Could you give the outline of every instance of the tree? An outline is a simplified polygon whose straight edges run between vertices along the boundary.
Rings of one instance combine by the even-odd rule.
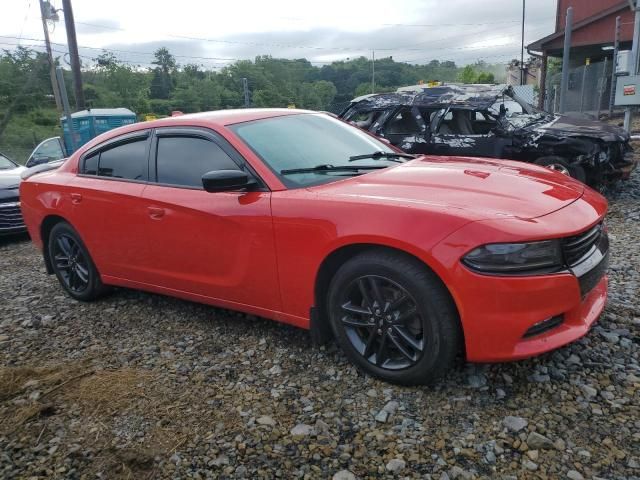
[[[153,76],[150,88],[150,97],[160,99],[168,99],[175,86],[173,76],[177,66],[175,59],[171,53],[164,46],[154,52],[155,60],[151,63],[158,66],[153,69]]]
[[[462,83],[469,84],[476,83],[477,81],[478,75],[473,66],[471,65],[466,65],[460,73],[458,78]]]
[[[495,81],[494,74],[489,72],[481,72],[478,76],[476,80],[476,83],[485,84],[491,84],[495,83]]]

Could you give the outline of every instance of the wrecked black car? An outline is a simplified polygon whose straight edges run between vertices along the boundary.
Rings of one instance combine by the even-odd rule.
[[[537,109],[517,96],[511,87],[503,85],[450,85],[427,87],[422,85],[401,88],[396,93],[371,94],[354,99],[339,117],[389,141],[407,153],[500,158],[530,162],[563,172],[590,185],[598,187],[615,180],[627,178],[636,165],[629,142],[629,135],[624,129],[582,116],[553,115]]]

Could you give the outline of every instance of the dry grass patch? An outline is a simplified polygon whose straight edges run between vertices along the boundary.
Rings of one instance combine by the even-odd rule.
[[[31,367],[0,367],[0,402],[10,399],[20,394],[28,388],[27,382],[37,382],[37,385],[47,385],[52,384],[60,380],[64,374],[64,370],[60,367],[39,367],[35,368]]]
[[[64,398],[94,410],[111,413],[123,410],[130,406],[136,401],[147,397],[144,392],[154,382],[154,376],[144,371],[133,369],[120,369],[116,370],[109,370],[97,371],[92,374],[81,379],[64,389]]]

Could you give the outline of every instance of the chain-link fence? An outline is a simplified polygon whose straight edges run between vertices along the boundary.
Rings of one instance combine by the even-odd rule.
[[[612,62],[608,61],[603,61],[570,69],[565,112],[583,112],[598,115],[602,112],[608,111],[610,98]],[[562,74],[558,73],[547,78],[546,87],[545,110],[555,113],[559,112],[560,102],[560,86]]]

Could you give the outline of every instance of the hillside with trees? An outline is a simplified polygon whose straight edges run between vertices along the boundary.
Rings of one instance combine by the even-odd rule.
[[[93,64],[83,69],[84,92],[87,105],[94,108],[113,107],[126,107],[137,113],[141,119],[146,115],[166,116],[176,109],[186,113],[211,110],[244,107],[242,79],[247,77],[250,94],[250,102],[252,107],[294,107],[339,112],[353,97],[371,92],[371,59],[362,57],[316,66],[305,59],[281,59],[263,55],[252,60],[241,60],[214,71],[195,64],[178,65],[174,56],[164,47],[155,52],[153,64],[147,68],[121,61],[111,53],[105,53],[95,58]],[[46,55],[20,46],[14,51],[4,51],[0,56],[0,150],[22,163],[37,142],[47,137],[60,134],[59,119],[52,94]],[[497,80],[492,72],[504,70],[501,66],[481,62],[459,68],[454,62],[434,60],[426,64],[414,65],[395,61],[390,57],[375,60],[375,92],[393,91],[398,87],[434,80],[470,83],[492,83]],[[65,71],[66,86],[72,109],[75,103],[70,72]]]

